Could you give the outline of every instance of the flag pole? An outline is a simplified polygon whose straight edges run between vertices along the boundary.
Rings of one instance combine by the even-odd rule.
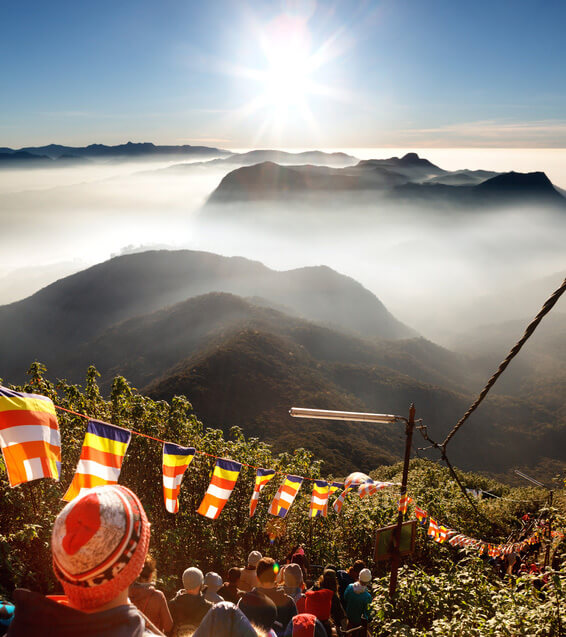
[[[400,561],[400,548],[401,534],[404,515],[401,505],[399,507],[397,524],[393,534],[393,549],[392,553],[389,592],[390,598],[395,595],[398,577],[398,572]],[[400,494],[400,503],[406,494],[407,488],[409,464],[410,460],[412,439],[415,422],[415,407],[412,403],[409,410],[409,417],[406,423],[406,435],[405,454],[401,487]]]

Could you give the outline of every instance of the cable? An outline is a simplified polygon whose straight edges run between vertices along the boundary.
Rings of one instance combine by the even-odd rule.
[[[550,312],[566,289],[566,277],[561,285],[547,300],[537,315],[527,327],[522,337],[513,347],[506,358],[500,364],[497,370],[489,380],[474,402],[460,420],[449,433],[444,441],[440,446],[445,450],[448,443],[472,413],[479,406],[499,377],[505,370],[511,361],[516,355],[538,326],[544,316]]]

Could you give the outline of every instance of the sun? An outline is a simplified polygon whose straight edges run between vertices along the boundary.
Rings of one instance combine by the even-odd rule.
[[[264,97],[267,104],[279,109],[304,104],[311,87],[310,76],[312,69],[309,32],[304,21],[296,20],[285,17],[277,20],[263,33],[261,45],[265,58],[266,66],[262,74],[263,78]]]
[[[296,56],[290,56],[272,65],[266,73],[264,84],[265,96],[267,103],[278,108],[287,108],[295,106],[305,101],[309,93],[309,75],[306,63],[308,59],[302,59]]]

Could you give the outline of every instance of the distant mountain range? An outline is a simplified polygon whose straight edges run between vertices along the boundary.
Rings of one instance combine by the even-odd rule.
[[[511,202],[529,203],[533,202],[566,208],[566,199],[553,185],[543,172],[521,173],[512,172],[499,174],[488,171],[446,171],[413,153],[409,153],[401,158],[359,161],[356,165],[340,168],[312,165],[285,166],[269,161],[236,169],[226,175],[208,200],[207,205],[260,201],[275,202],[316,197],[321,200],[343,193],[348,195],[373,193],[389,201],[445,202],[471,206],[494,205]]]
[[[221,157],[232,154],[228,151],[210,147],[185,145],[173,146],[159,146],[149,142],[141,143],[129,142],[125,144],[110,146],[102,144],[94,144],[84,147],[73,147],[56,144],[51,144],[39,147],[28,147],[17,150],[5,147],[0,149],[0,165],[5,166],[15,164],[34,163],[41,162],[45,164],[48,160],[67,161],[83,159],[101,160],[120,159],[134,159],[176,157]]]
[[[414,401],[431,434],[441,438],[467,408],[486,374],[472,352],[456,354],[430,343],[395,319],[375,296],[353,280],[323,266],[276,272],[257,262],[193,251],[156,251],[119,257],[60,280],[23,301],[0,307],[0,331],[10,337],[0,340],[0,376],[6,382],[23,382],[25,370],[34,359],[48,365],[50,375],[80,383],[89,364],[93,364],[103,373],[102,388],[108,392],[114,375],[123,374],[136,386],[159,400],[185,393],[206,425],[228,428],[236,423],[247,433],[273,443],[277,451],[306,446],[327,462],[325,469],[342,475],[354,469],[366,470],[400,457],[404,437],[398,428],[294,420],[287,415],[291,405],[406,414],[409,402]],[[493,394],[457,438],[449,457],[460,466],[502,473],[514,464],[529,465],[548,458],[564,462],[566,435],[563,417],[535,396],[511,397]]]
[[[208,253],[187,251],[153,251],[118,257],[58,281],[26,299],[0,308],[0,330],[12,335],[11,341],[4,340],[0,346],[0,376],[21,380],[30,359],[38,358],[53,366],[56,374],[66,374],[66,365],[57,366],[64,352],[70,352],[119,322],[173,305],[188,298],[211,292],[228,292],[244,296],[260,296],[300,317],[336,326],[342,330],[375,338],[395,339],[415,335],[414,331],[393,317],[376,297],[351,278],[341,275],[326,267],[315,267],[279,272],[271,270],[260,263],[241,258],[228,258]]]
[[[309,164],[332,167],[342,167],[355,165],[360,161],[356,158],[343,152],[328,153],[316,150],[294,153],[283,151],[267,149],[263,150],[254,150],[243,153],[233,153],[225,157],[199,162],[174,165],[162,170],[169,172],[183,172],[189,169],[205,167],[249,166],[265,162],[272,162],[282,166],[295,166]]]

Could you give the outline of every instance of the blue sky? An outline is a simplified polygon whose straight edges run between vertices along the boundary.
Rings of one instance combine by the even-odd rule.
[[[565,2],[405,0],[376,2],[305,0],[270,1],[212,0],[208,2],[128,0],[107,2],[3,0],[0,6],[0,59],[0,146],[19,147],[53,142],[81,145],[94,142],[121,143],[129,140],[214,145],[236,148],[255,146],[304,147],[566,147],[566,39],[562,33],[566,19]]]

